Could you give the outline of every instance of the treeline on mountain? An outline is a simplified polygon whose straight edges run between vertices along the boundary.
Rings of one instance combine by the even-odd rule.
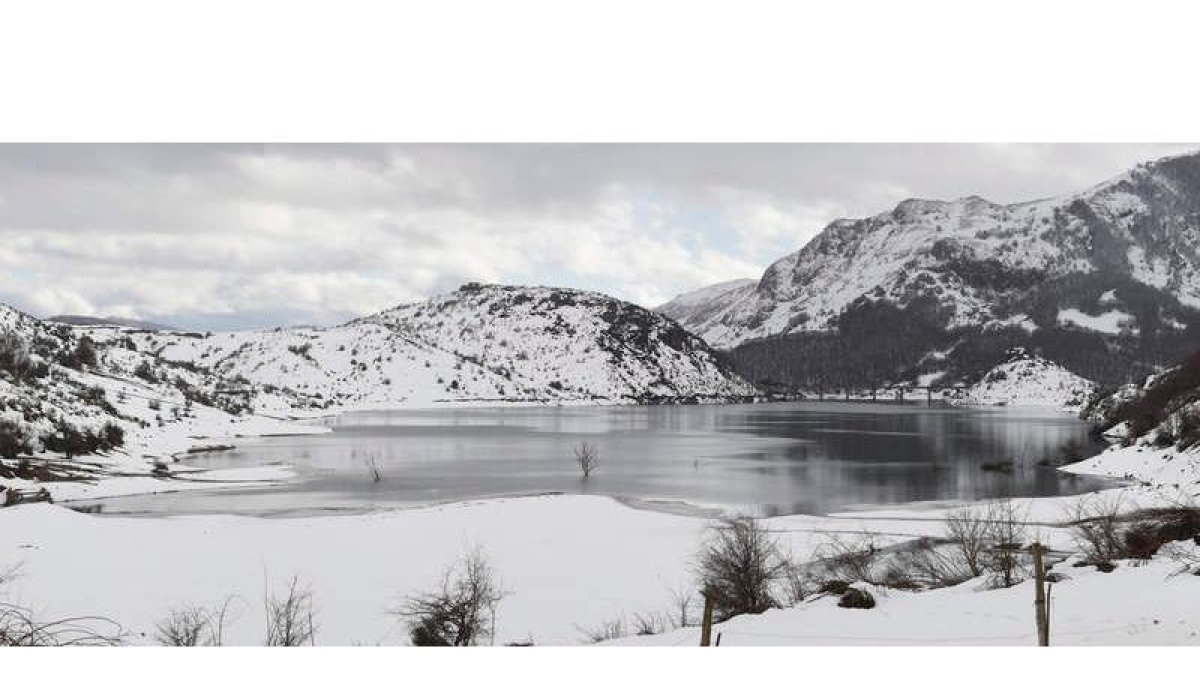
[[[918,297],[902,308],[885,300],[859,299],[838,318],[833,331],[793,333],[746,342],[728,354],[737,372],[768,390],[808,390],[867,389],[914,381],[922,374],[943,373],[931,386],[942,387],[974,382],[992,367],[1004,361],[1015,346],[1048,359],[1081,376],[1107,386],[1142,380],[1165,364],[1178,362],[1200,346],[1200,312],[1184,306],[1165,292],[1112,272],[1076,274],[1039,286],[1001,309],[1003,315],[1027,314],[1037,327],[1031,332],[1020,326],[945,328],[948,309],[931,297]],[[1116,308],[1137,318],[1137,327],[1114,335],[1058,324],[1058,313],[1070,307],[1095,316]],[[1100,297],[1111,290],[1115,300],[1111,305],[1100,303]]]

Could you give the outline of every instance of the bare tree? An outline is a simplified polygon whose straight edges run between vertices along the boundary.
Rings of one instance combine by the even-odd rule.
[[[266,613],[266,646],[280,646],[289,647],[315,644],[316,628],[314,622],[312,596],[310,591],[299,587],[298,577],[293,576],[288,586],[287,594],[281,598],[269,593],[264,597],[264,606]]]
[[[1011,587],[1028,577],[1029,566],[1025,551],[1028,515],[1011,500],[1000,500],[989,504],[985,510],[985,518],[989,522],[991,545],[988,552],[986,566],[990,573],[990,580],[993,585],[1001,587]]]
[[[945,519],[946,536],[953,546],[968,577],[976,577],[984,574],[987,554],[991,545],[992,529],[991,523],[977,509],[965,508],[949,513]]]
[[[493,637],[495,614],[504,595],[488,560],[480,548],[475,548],[445,571],[440,590],[408,597],[403,606],[392,613],[408,621],[411,642],[417,646],[471,646]]]
[[[723,519],[709,527],[696,564],[696,575],[700,586],[713,600],[714,611],[721,621],[739,614],[757,614],[779,605],[772,593],[772,586],[784,575],[789,563],[781,551],[775,538],[753,518],[741,516]]]
[[[594,469],[598,466],[599,458],[598,448],[593,444],[586,442],[581,442],[573,451],[575,459],[578,465],[583,478],[587,480]]]

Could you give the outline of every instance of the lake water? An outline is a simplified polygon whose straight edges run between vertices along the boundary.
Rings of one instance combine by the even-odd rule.
[[[1104,486],[1102,480],[1063,474],[1046,465],[1062,463],[1066,446],[1082,457],[1100,451],[1088,438],[1086,424],[1065,415],[1033,409],[962,409],[937,405],[806,402],[734,405],[669,406],[482,408],[350,413],[332,419],[334,433],[324,435],[239,439],[235,450],[189,457],[187,463],[212,468],[234,468],[283,462],[299,472],[296,481],[272,488],[230,489],[105,499],[93,504],[106,514],[246,513],[260,515],[288,515],[376,509],[491,496],[553,492],[600,494],[633,499],[738,507],[759,515],[820,514],[863,507],[914,502],[1073,494]],[[571,449],[584,440],[599,448],[599,466],[588,481],[581,479]],[[381,468],[382,481],[373,481],[368,466],[372,460]]]

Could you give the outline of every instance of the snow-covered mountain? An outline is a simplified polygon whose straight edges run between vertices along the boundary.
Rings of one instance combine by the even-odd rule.
[[[708,286],[677,296],[670,301],[655,308],[655,311],[673,319],[697,325],[703,325],[712,315],[753,295],[758,282],[753,279],[738,279]]]
[[[95,329],[107,339],[129,339],[140,350],[171,362],[188,363],[252,390],[256,409],[283,412],[299,408],[336,409],[474,402],[583,402],[616,403],[729,399],[753,395],[756,391],[733,372],[722,357],[675,322],[639,307],[599,294],[566,289],[469,284],[456,291],[422,302],[401,306],[330,329],[300,328],[208,334]]]
[[[1043,352],[1089,379],[1115,382],[1178,358],[1200,338],[1200,152],[1142,164],[1127,173],[1077,194],[1005,206],[974,196],[955,201],[905,200],[892,210],[869,218],[835,221],[801,249],[773,263],[753,288],[739,284],[679,298],[661,309],[718,348],[734,348],[767,338],[803,336],[800,340],[771,341],[803,354],[821,334],[838,333],[847,340],[890,340],[900,324],[916,325],[929,339],[926,352],[900,355],[896,378],[944,367],[929,361],[929,352],[988,343],[989,363],[971,363],[974,376],[1001,361],[1007,349],[1017,345]],[[1115,363],[1087,365],[1080,361],[1097,359],[1102,351],[1117,351]]]

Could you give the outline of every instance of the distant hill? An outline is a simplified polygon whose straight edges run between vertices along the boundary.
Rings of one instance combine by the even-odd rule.
[[[60,323],[77,326],[115,326],[148,330],[163,331],[174,331],[179,329],[168,325],[152,322],[120,317],[95,317],[83,315],[54,315],[45,320],[49,322]]]

